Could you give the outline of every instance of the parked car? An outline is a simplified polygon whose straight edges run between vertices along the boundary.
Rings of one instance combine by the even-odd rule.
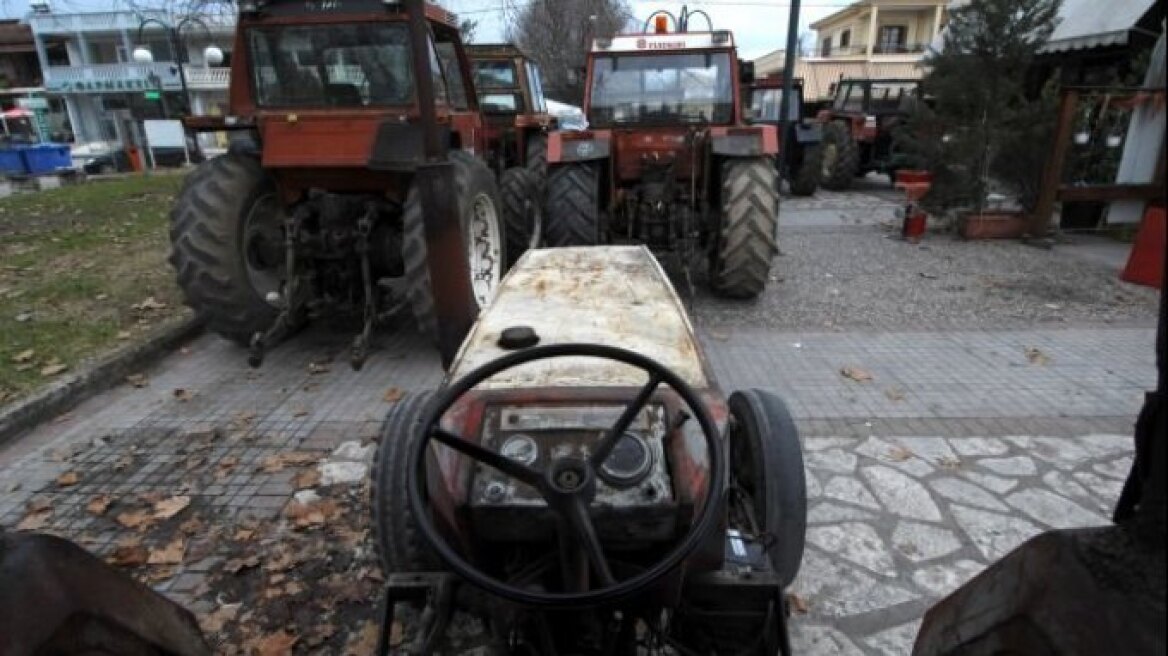
[[[117,149],[87,159],[82,166],[85,173],[89,175],[108,174],[123,172],[128,172],[133,170],[129,157],[124,149]],[[152,151],[155,167],[180,167],[187,163],[186,153],[180,148],[157,148]],[[194,164],[201,163],[205,159],[198,150],[190,150],[190,162]]]

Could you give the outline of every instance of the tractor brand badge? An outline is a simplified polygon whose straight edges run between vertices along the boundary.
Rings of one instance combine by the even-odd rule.
[[[636,40],[636,47],[639,49],[645,49],[647,46],[647,42],[645,38],[641,38]]]
[[[686,48],[686,43],[684,40],[666,41],[649,41],[646,39],[638,39],[637,44],[637,49],[662,50],[673,50]]]

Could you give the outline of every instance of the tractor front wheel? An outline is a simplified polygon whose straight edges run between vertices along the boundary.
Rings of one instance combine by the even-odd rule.
[[[812,196],[819,187],[822,170],[822,147],[817,143],[802,148],[802,160],[789,171],[790,178],[789,183],[791,193],[796,196]]]
[[[506,245],[504,241],[503,210],[492,172],[485,164],[461,150],[452,150],[449,155],[454,173],[454,193],[468,259],[467,263],[474,300],[479,310],[490,301],[506,270]],[[438,334],[438,324],[428,262],[425,223],[420,191],[415,181],[408,191],[403,214],[403,246],[402,253],[408,298],[419,328],[422,332],[435,338]]]
[[[546,245],[554,247],[583,246],[600,244],[600,195],[598,166],[588,163],[572,163],[549,167],[547,187],[547,205],[543,227]]]
[[[746,525],[737,527],[748,532],[752,524],[757,526],[771,543],[766,549],[773,570],[784,588],[793,582],[799,570],[804,550],[807,518],[806,485],[802,451],[796,426],[785,403],[778,397],[766,391],[751,389],[730,394],[728,404],[733,422],[729,442],[729,457],[733,489],[748,497],[750,504],[734,504],[737,508],[753,509],[753,517],[741,517]]]
[[[762,292],[768,281],[773,258],[778,250],[776,240],[779,205],[777,172],[770,160],[760,159],[729,160],[724,164],[722,174],[720,231],[711,260],[710,280],[715,291],[725,296],[736,298],[755,298]]]
[[[409,395],[397,401],[384,420],[373,464],[370,505],[372,510],[375,544],[384,573],[430,571],[439,569],[439,563],[418,531],[408,503],[407,484],[409,461],[408,455],[413,444],[421,438],[421,418],[433,396],[432,392]]]
[[[499,179],[499,183],[505,227],[508,266],[512,265],[528,249],[534,228],[533,219],[540,203],[540,181],[537,173],[530,168],[522,167],[513,167],[504,171]]]
[[[821,183],[823,187],[833,190],[844,190],[850,187],[859,170],[859,148],[845,123],[838,121],[833,121],[824,126],[821,159]]]
[[[185,181],[170,215],[171,263],[176,270],[178,283],[189,306],[206,321],[210,330],[246,347],[254,334],[270,327],[279,312],[276,305],[286,283],[283,213],[277,199],[275,183],[254,157],[229,153],[202,163]]]
[[[525,166],[535,172],[541,181],[547,175],[547,137],[545,133],[530,134],[527,140],[525,158]]]

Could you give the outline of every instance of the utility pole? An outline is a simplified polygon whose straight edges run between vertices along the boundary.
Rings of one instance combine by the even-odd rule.
[[[800,9],[800,0],[791,0],[788,24],[787,42],[785,51],[782,92],[780,103],[780,120],[779,124],[780,136],[780,148],[787,149],[789,136],[793,131],[789,130],[791,122],[788,115],[790,110],[793,90],[794,65],[798,46],[798,32]],[[780,157],[779,162],[785,162],[788,158]],[[785,164],[780,164],[781,167],[785,168]],[[787,171],[783,170],[784,178]]]

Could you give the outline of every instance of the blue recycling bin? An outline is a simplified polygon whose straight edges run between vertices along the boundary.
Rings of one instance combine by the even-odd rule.
[[[72,164],[69,144],[42,143],[25,147],[21,152],[24,159],[25,168],[28,174],[33,176],[56,172],[61,169],[71,168]]]
[[[25,161],[22,152],[23,148],[12,146],[0,149],[0,174],[5,175],[27,175]]]

